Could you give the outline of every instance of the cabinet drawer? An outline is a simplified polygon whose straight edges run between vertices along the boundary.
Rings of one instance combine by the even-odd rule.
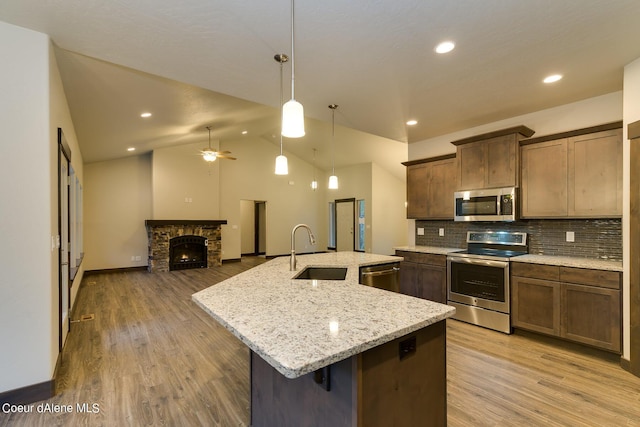
[[[560,267],[560,281],[568,283],[573,283],[587,285],[611,289],[620,289],[620,273],[615,271],[599,270],[586,269],[566,267]]]
[[[396,251],[396,256],[400,256],[404,258],[404,261],[417,263],[422,264],[441,266],[446,267],[446,256],[438,254],[431,254],[415,252],[403,251]]]
[[[529,263],[512,262],[510,266],[511,271],[511,275],[516,276],[534,278],[544,280],[548,280],[559,281],[560,275],[560,268],[557,266],[545,265]]]

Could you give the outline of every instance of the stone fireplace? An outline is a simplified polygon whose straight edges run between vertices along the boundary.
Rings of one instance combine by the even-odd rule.
[[[209,268],[221,265],[221,225],[226,224],[227,220],[145,220],[148,239],[148,272],[161,272],[194,268]]]

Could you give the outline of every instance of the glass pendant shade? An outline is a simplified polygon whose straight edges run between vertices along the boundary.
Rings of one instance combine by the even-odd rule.
[[[299,138],[305,136],[303,106],[293,98],[283,105],[282,110],[282,136],[290,138]]]
[[[329,177],[329,181],[328,188],[331,189],[338,189],[338,178],[336,175],[332,175]]]
[[[278,175],[287,175],[288,173],[288,162],[286,156],[285,156],[281,154],[282,155],[280,155],[276,157],[275,170],[275,174]]]
[[[204,151],[202,152],[203,158],[204,160],[208,162],[212,162],[216,160],[217,157],[215,152],[211,151]]]

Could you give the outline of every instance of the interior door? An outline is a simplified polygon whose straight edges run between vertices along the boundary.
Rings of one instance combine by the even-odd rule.
[[[256,254],[261,255],[266,254],[266,202],[262,201],[256,201],[255,204],[255,250]]]
[[[355,243],[355,236],[354,232],[355,226],[355,198],[350,199],[335,200],[336,216],[336,251],[354,251]]]
[[[58,233],[56,245],[59,249],[59,350],[61,351],[66,340],[70,325],[70,319],[69,264],[70,259],[69,216],[69,166],[71,153],[61,129],[58,129],[59,165],[58,218]]]

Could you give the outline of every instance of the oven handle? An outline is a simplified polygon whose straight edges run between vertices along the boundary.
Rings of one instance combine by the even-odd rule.
[[[509,261],[502,261],[472,258],[449,256],[448,259],[449,262],[454,262],[459,263],[479,265],[483,266],[504,268],[509,265]]]

